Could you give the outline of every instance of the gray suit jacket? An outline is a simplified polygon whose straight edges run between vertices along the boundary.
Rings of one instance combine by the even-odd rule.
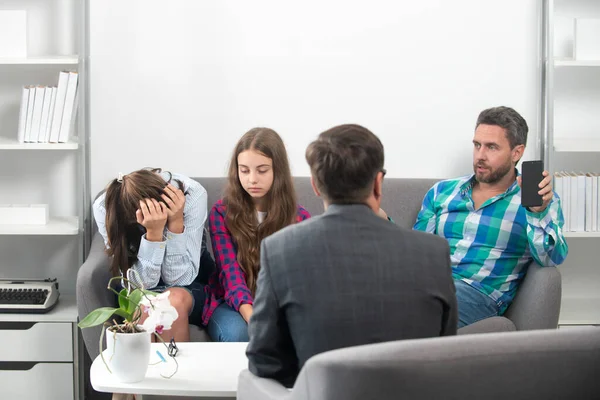
[[[252,315],[249,324],[250,341],[247,350],[250,371],[259,376],[275,379],[291,387],[303,365],[313,355],[338,348],[403,339],[431,337],[457,334],[457,307],[454,283],[451,274],[449,248],[446,240],[435,235],[405,229],[379,217],[366,205],[331,205],[324,214],[286,228],[265,239],[261,246],[261,263]]]

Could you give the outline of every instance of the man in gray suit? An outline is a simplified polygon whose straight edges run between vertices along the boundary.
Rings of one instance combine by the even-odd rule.
[[[276,379],[287,386],[292,386],[302,366],[311,356],[333,349],[394,340],[454,335],[457,328],[457,311],[455,289],[451,273],[448,243],[441,238],[402,228],[378,216],[385,172],[383,145],[373,133],[359,125],[341,125],[322,133],[307,149],[306,158],[311,170],[311,180],[314,192],[324,200],[324,214],[286,228],[265,239],[261,246],[261,267],[258,278],[253,314],[249,323],[249,344],[247,350],[250,371],[258,376]]]

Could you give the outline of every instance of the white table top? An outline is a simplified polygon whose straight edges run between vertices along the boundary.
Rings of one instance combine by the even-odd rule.
[[[248,367],[248,361],[245,354],[247,343],[190,342],[177,344],[179,351],[176,357],[179,364],[179,370],[172,378],[167,379],[160,376],[160,372],[167,374],[174,369],[174,364],[171,358],[167,356],[166,349],[162,343],[152,343],[151,358],[151,364],[160,360],[155,350],[159,350],[167,360],[167,364],[163,363],[149,366],[145,379],[137,383],[120,383],[109,373],[100,356],[95,359],[90,369],[90,378],[93,388],[99,392],[144,394],[180,396],[219,397],[236,397],[238,379],[240,372]]]

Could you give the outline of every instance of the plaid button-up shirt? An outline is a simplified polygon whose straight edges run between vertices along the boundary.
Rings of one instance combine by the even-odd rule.
[[[454,279],[464,281],[489,296],[498,303],[501,313],[509,306],[513,299],[519,284],[523,279],[532,260],[545,267],[556,266],[564,261],[568,252],[568,247],[562,231],[564,221],[559,198],[555,193],[551,202],[542,213],[534,213],[521,206],[521,191],[516,181],[503,193],[489,199],[476,210],[472,198],[472,191],[475,180],[474,175],[438,182],[426,194],[415,224],[414,229],[437,234],[447,239],[450,247],[452,271]]]
[[[224,301],[233,309],[237,311],[242,304],[253,304],[252,294],[246,283],[246,277],[237,260],[237,250],[234,240],[225,223],[226,207],[221,199],[213,207],[209,215],[209,227],[217,271],[209,279],[208,285],[205,290],[207,296],[203,312],[202,324],[207,325],[215,309]],[[296,223],[311,217],[307,210],[298,204]]]

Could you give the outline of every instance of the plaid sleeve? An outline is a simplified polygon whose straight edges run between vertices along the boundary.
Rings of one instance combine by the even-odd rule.
[[[435,194],[435,190],[436,186],[433,186],[427,193],[424,198],[420,212],[418,214],[417,219],[413,227],[414,230],[417,230],[436,234],[436,224],[437,216],[434,210]]]
[[[224,290],[224,298],[227,304],[237,312],[242,304],[253,304],[253,300],[251,292],[247,286],[245,275],[240,266],[237,260],[236,250],[230,233],[225,224],[225,207],[221,200],[215,204],[210,213],[209,220],[209,226],[216,266],[220,284]]]
[[[556,266],[563,263],[568,253],[568,246],[562,231],[564,223],[564,219],[558,195],[555,192],[553,198],[545,210],[540,213],[535,213],[526,209],[526,216],[528,224],[527,229],[527,235],[530,248],[532,255],[536,262],[543,266]]]
[[[305,220],[311,217],[310,213],[302,206],[300,205],[298,205],[298,210],[297,215],[296,222],[300,222]]]

